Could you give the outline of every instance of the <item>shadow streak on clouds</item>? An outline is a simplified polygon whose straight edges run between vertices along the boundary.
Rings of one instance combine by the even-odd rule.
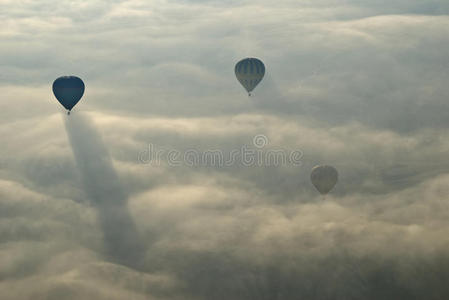
[[[92,206],[96,208],[99,221],[104,235],[104,239],[106,255],[113,261],[134,268],[139,269],[142,262],[144,251],[144,247],[139,239],[139,235],[127,207],[127,197],[120,185],[120,183],[107,150],[94,126],[88,117],[83,114],[75,113],[65,119],[66,130],[70,141],[77,165],[80,171],[87,195]]]

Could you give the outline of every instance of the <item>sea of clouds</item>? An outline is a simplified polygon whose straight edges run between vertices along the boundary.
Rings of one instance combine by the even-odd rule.
[[[308,0],[215,1],[164,0],[20,1],[0,0],[0,299],[20,299],[237,299],[448,299],[449,270],[449,101],[449,5],[448,1]],[[290,149],[302,152],[301,163],[275,166],[234,164],[226,166],[142,162],[141,155],[150,144],[162,149],[230,152],[253,144],[255,135],[268,138],[262,150]],[[52,81],[61,75],[78,75],[87,85],[83,99],[68,117],[51,93]],[[262,58],[268,71],[250,99],[234,77],[234,63],[247,56]],[[309,181],[310,169],[317,164],[331,164],[339,170],[339,183],[324,200]]]

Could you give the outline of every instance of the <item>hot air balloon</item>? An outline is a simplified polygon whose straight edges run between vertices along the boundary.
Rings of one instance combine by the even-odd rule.
[[[58,78],[54,81],[52,89],[55,96],[60,103],[68,110],[68,114],[70,114],[71,109],[77,104],[84,94],[85,86],[82,80],[75,76],[63,76]]]
[[[323,195],[329,193],[336,184],[338,180],[338,172],[334,167],[326,165],[318,165],[313,168],[310,176],[312,183],[319,192]]]
[[[262,61],[256,58],[245,58],[237,63],[235,67],[235,74],[238,80],[246,90],[251,97],[251,91],[257,86],[264,76],[265,72],[265,67]]]

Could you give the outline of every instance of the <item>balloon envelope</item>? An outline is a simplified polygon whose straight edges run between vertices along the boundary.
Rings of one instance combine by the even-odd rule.
[[[235,67],[235,74],[238,80],[246,90],[249,93],[258,85],[264,76],[265,72],[265,67],[262,61],[256,58],[245,58],[237,63]]]
[[[336,184],[338,180],[338,172],[334,167],[325,165],[315,166],[312,170],[311,175],[311,179],[312,183],[319,192],[323,195],[328,194]]]
[[[84,94],[85,86],[82,80],[75,76],[63,76],[56,79],[53,84],[53,92],[58,101],[69,111],[77,104]]]

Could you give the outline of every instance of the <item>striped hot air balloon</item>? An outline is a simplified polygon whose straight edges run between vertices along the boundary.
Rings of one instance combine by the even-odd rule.
[[[253,91],[255,87],[259,84],[264,76],[265,72],[265,67],[262,61],[256,58],[245,58],[238,62],[235,67],[235,74],[238,80],[246,90],[250,96],[252,91]]]

